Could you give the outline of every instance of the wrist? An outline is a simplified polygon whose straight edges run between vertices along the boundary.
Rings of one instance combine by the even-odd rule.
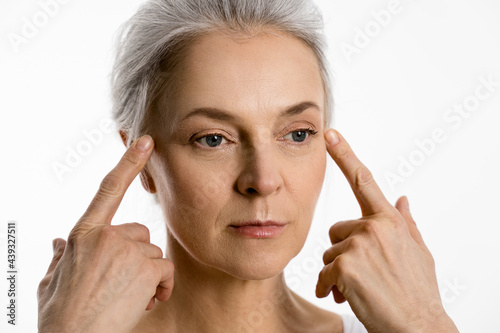
[[[459,333],[458,329],[450,317],[445,313],[443,315],[438,318],[434,321],[433,325],[426,330],[426,332],[441,333]]]
[[[407,322],[407,329],[405,329],[405,332],[410,333],[455,333],[459,332],[457,328],[452,320],[448,315],[445,310],[440,301],[436,300],[431,304],[431,306],[427,308],[419,314],[415,314],[413,318]]]

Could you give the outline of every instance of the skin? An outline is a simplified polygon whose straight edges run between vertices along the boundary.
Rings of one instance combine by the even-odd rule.
[[[174,327],[180,331],[206,331],[216,321],[220,327],[234,327],[234,318],[243,318],[262,304],[268,303],[270,294],[277,291],[280,301],[272,302],[274,316],[266,317],[258,329],[266,330],[274,326],[276,331],[286,331],[303,324],[283,321],[305,311],[338,324],[338,316],[318,311],[291,292],[284,283],[282,270],[303,247],[322,185],[326,166],[326,147],[322,133],[324,129],[324,94],[316,58],[308,47],[295,38],[263,34],[253,39],[225,33],[214,33],[197,40],[186,53],[174,99],[167,102],[176,115],[168,114],[173,131],[157,128],[153,135],[156,145],[149,167],[148,189],[158,194],[167,222],[167,257],[174,262],[176,286],[169,302],[160,305],[144,319],[145,326],[167,326],[174,322],[197,325],[189,327]],[[253,220],[273,220],[287,223],[282,236],[270,239],[249,239],[236,235],[228,226],[236,222]],[[235,119],[223,120],[201,114],[182,120],[194,109],[204,107],[222,110]],[[295,142],[292,136],[294,132],[308,129],[318,132],[301,142]],[[304,102],[314,103],[294,115],[281,115],[285,109]],[[207,147],[206,135],[218,134],[224,138],[220,145],[214,148]],[[187,315],[201,319],[198,323],[192,323]],[[161,103],[159,109],[168,109]]]
[[[325,268],[319,273],[316,295],[324,298],[332,291],[336,302],[348,301],[354,312],[370,332],[458,332],[444,310],[439,297],[433,260],[411,216],[406,197],[400,198],[394,207],[387,201],[368,170],[357,158],[339,132],[324,129],[324,94],[314,53],[299,40],[272,32],[249,38],[220,32],[209,33],[191,44],[179,73],[180,77],[173,99],[159,101],[159,110],[176,110],[166,115],[173,125],[171,130],[158,126],[129,147],[118,165],[104,179],[95,197],[68,237],[68,242],[56,239],[53,261],[39,287],[39,332],[158,332],[221,332],[238,330],[252,332],[342,332],[342,324],[339,316],[312,305],[289,290],[283,278],[283,268],[301,250],[308,232],[322,184],[328,155],[337,163],[350,184],[362,211],[361,219],[336,223],[330,230],[331,247],[324,254]],[[167,247],[164,252],[149,242],[149,230],[138,223],[109,225],[128,186],[139,173],[146,189],[158,195],[167,223]],[[280,236],[264,239],[246,238],[234,232],[232,224],[255,219],[280,221],[286,224]],[[224,110],[228,117],[210,117],[204,112],[184,119],[193,109],[209,107]],[[308,107],[283,117],[283,110],[303,102],[309,102]],[[216,147],[207,146],[214,134],[223,138]],[[307,138],[303,141],[296,140],[299,131]],[[306,135],[308,129],[318,133]]]
[[[167,243],[180,245],[179,249],[195,259],[187,267],[200,264],[218,279],[267,279],[280,273],[292,257],[298,253],[304,244],[324,177],[326,162],[326,151],[323,135],[310,135],[302,142],[292,141],[292,132],[309,128],[320,133],[324,131],[323,89],[313,51],[294,38],[264,35],[251,39],[215,32],[195,42],[188,51],[180,72],[175,99],[170,102],[170,109],[175,110],[175,116],[167,115],[172,121],[174,130],[169,133],[157,127],[153,134],[156,146],[149,171],[151,175],[150,188],[155,188],[164,212],[169,232]],[[228,230],[228,224],[259,219],[280,221],[288,223],[282,237],[267,240],[241,239]],[[191,110],[204,107],[218,108],[234,119],[222,121],[201,113],[182,120]],[[295,116],[280,116],[284,109],[303,102],[313,102],[317,107],[308,107]],[[204,136],[217,134],[223,137],[221,144],[214,148],[207,146]],[[170,259],[175,257],[177,248],[166,249]],[[179,271],[183,268],[174,261]]]

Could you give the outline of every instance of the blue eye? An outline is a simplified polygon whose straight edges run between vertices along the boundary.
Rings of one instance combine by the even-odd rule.
[[[201,145],[209,147],[216,147],[228,140],[224,139],[221,135],[212,134],[214,135],[208,135],[198,139],[195,141],[198,141]]]
[[[290,139],[295,142],[302,142],[306,140],[310,134],[313,135],[317,133],[317,131],[314,131],[310,129],[299,129],[301,130],[294,131],[289,133],[282,138],[286,139]]]

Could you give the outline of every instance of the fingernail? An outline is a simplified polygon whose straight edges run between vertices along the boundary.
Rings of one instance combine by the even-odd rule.
[[[333,146],[339,142],[339,139],[337,134],[335,130],[331,129],[326,133],[326,139],[329,145]]]
[[[145,135],[141,137],[137,140],[136,147],[139,151],[143,151],[144,152],[149,150],[152,144],[152,141],[150,136],[149,135]]]
[[[409,206],[409,201],[406,195],[405,196],[405,201],[406,203],[405,204],[408,211],[410,207]]]

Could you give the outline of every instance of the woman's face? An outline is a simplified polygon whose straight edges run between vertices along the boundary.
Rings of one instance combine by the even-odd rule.
[[[182,65],[177,71],[175,98],[169,99],[167,119],[174,130],[169,130],[158,125],[153,134],[156,146],[149,169],[165,215],[170,234],[194,260],[242,279],[264,279],[280,273],[291,259],[298,254],[306,239],[324,177],[326,158],[324,139],[324,93],[318,65],[314,53],[301,41],[292,37],[263,34],[249,38],[218,32],[213,32],[198,39],[189,47]],[[160,112],[166,109],[164,101],[160,100],[157,107]]]

